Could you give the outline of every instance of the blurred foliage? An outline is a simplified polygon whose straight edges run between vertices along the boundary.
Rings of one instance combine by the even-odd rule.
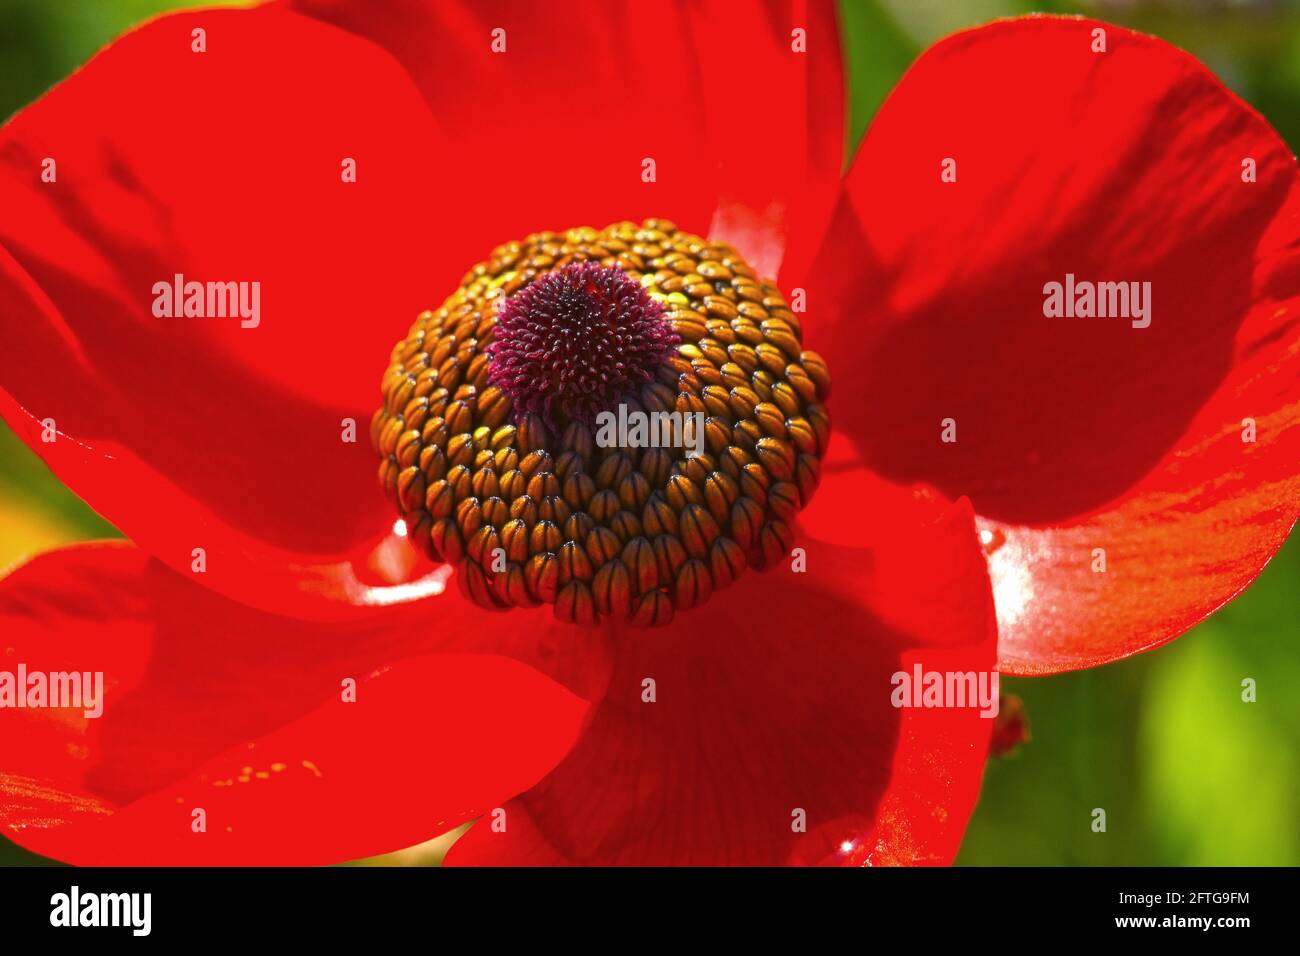
[[[1091,671],[1046,678],[1004,680],[1003,690],[1023,698],[1033,740],[1009,756],[993,760],[958,862],[962,864],[1180,865],[1296,864],[1300,859],[1300,698],[1293,689],[1300,685],[1300,535],[1296,534],[1246,594],[1187,635],[1157,651]],[[916,54],[944,34],[998,17],[1031,12],[1082,13],[1153,33],[1195,54],[1272,122],[1294,148],[1300,139],[1300,8],[1296,3],[1264,0],[1115,0],[1078,3],[1013,0],[841,0],[851,98],[850,141],[855,146],[875,111]],[[0,0],[0,116],[7,116],[68,74],[117,33],[168,8],[197,5],[154,0]],[[52,477],[37,457],[0,425],[0,568],[28,553],[117,532]],[[448,841],[443,839],[358,864],[426,864],[439,859]],[[0,839],[0,864],[42,862]],[[1258,682],[1258,702],[1243,703],[1240,682],[1249,676]],[[1107,833],[1092,833],[1092,809],[1107,811]]]
[[[843,0],[840,4],[845,66],[849,90],[849,122],[848,150],[851,155],[856,148],[872,117],[902,74],[922,48],[906,34],[898,22],[881,4],[867,0]]]
[[[0,422],[0,568],[6,567],[24,556],[77,540],[120,536],[114,527],[87,507],[80,499],[55,479],[37,455],[31,451],[4,424]]]

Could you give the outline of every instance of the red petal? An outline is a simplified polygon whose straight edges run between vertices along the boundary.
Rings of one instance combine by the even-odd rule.
[[[782,288],[790,289],[802,283],[834,206],[843,167],[845,123],[845,104],[836,5],[826,0],[769,0],[756,15],[739,15],[732,0],[714,0],[691,7],[709,139],[718,161],[720,177],[719,205],[708,235],[732,243],[762,275],[780,275]],[[738,108],[735,90],[742,89],[747,108]],[[797,44],[806,52],[792,52]]]
[[[538,780],[573,744],[587,708],[585,701],[516,660],[489,654],[448,653],[469,641],[492,642],[481,614],[461,604],[439,609],[445,621],[437,626],[410,616],[401,629],[310,624],[246,609],[182,578],[127,544],[98,544],[66,549],[39,557],[0,582],[0,670],[104,672],[103,716],[88,719],[83,709],[0,709],[0,821],[6,835],[36,852],[83,864],[324,863],[393,850],[437,835],[468,814],[480,815]],[[190,830],[195,807],[206,810],[207,833]],[[356,702],[343,702],[344,679],[356,680]]]
[[[975,539],[969,505],[949,509],[928,526],[914,523],[919,514],[933,515],[940,505],[895,491],[887,505],[905,536],[890,531],[865,548],[871,519],[847,520],[858,532],[857,548],[803,538],[808,570],[801,575],[781,566],[761,575],[751,572],[702,608],[680,615],[668,630],[628,633],[607,694],[572,753],[540,784],[506,806],[504,833],[483,819],[450,852],[451,863],[624,864],[943,863],[951,860],[976,799],[992,722],[964,709],[895,709],[890,702],[893,675],[919,664],[926,670],[988,672],[994,665],[996,636],[986,570]],[[864,476],[847,473],[829,478],[823,490],[832,506],[850,492],[874,494]],[[655,680],[655,703],[643,702],[644,679]],[[797,810],[806,812],[807,833],[792,830]],[[893,584],[906,580],[914,586],[900,593]]]
[[[1183,632],[1245,587],[1283,541],[1300,510],[1300,342],[1296,333],[1300,270],[1300,191],[1295,160],[1277,135],[1192,58],[1156,39],[1082,19],[1036,18],[1001,22],[945,40],[917,61],[879,113],[858,155],[810,290],[810,344],[835,358],[834,373],[855,392],[833,412],[870,468],[898,482],[929,481],[950,497],[969,494],[987,537],[1000,621],[1002,667],[1017,672],[1048,672],[1099,664],[1157,645]],[[1151,281],[1150,327],[1135,329],[1127,319],[1045,318],[1044,285],[1070,274],[1082,281]],[[941,421],[957,421],[957,443],[941,442]],[[1092,53],[1093,29],[1105,29],[1109,52]],[[956,160],[957,182],[940,181],[943,159]],[[1243,158],[1256,161],[1258,182],[1242,182]],[[1240,440],[1246,418],[1257,424],[1257,442]],[[1106,573],[1093,572],[1094,548],[1106,551]]]
[[[377,485],[367,431],[387,353],[415,315],[451,287],[476,253],[433,223],[455,218],[457,188],[440,177],[437,157],[447,153],[418,94],[392,59],[362,40],[280,8],[196,13],[164,18],[120,40],[0,131],[0,306],[6,347],[0,355],[0,412],[70,486],[133,538],[175,568],[188,568],[193,547],[206,548],[211,585],[271,608],[314,604],[307,592],[358,590],[349,555],[383,535],[394,518]],[[155,318],[153,286],[180,273],[189,280],[261,282],[260,323],[244,329],[240,318]],[[191,53],[192,29],[206,29],[207,53]],[[357,183],[340,180],[345,156],[358,162]],[[56,182],[41,181],[44,158],[56,161]],[[357,441],[344,442],[344,418],[355,419]]]
[[[685,229],[733,242],[763,274],[775,275],[789,247],[791,276],[805,268],[834,201],[843,157],[843,94],[834,3],[829,0],[772,0],[740,16],[730,0],[647,8],[631,0],[570,0],[562,5],[513,0],[498,3],[296,0],[293,6],[372,39],[393,53],[414,77],[436,118],[468,162],[464,175],[490,212],[458,225],[478,237],[484,249],[537,230],[651,217],[669,218]],[[656,160],[656,182],[642,182],[642,161]],[[794,30],[805,30],[806,52],[795,52]],[[493,53],[494,39],[506,47]]]
[[[177,569],[187,569],[195,546],[207,551],[209,586],[259,607],[322,619],[419,595],[411,589],[377,594],[366,587],[366,556],[391,523],[364,437],[385,356],[419,309],[435,304],[491,247],[532,230],[650,215],[671,216],[702,233],[716,215],[728,237],[778,257],[784,242],[769,229],[815,231],[832,199],[840,147],[838,48],[831,5],[771,5],[763,22],[736,28],[726,7],[646,17],[634,8],[554,11],[530,3],[493,9],[509,29],[507,56],[490,52],[492,20],[475,7],[312,6],[387,43],[418,80],[428,105],[394,62],[373,45],[279,7],[166,17],[120,40],[0,133],[0,199],[10,214],[0,226],[0,307],[9,348],[0,359],[0,412],[66,482],[134,539]],[[194,281],[261,281],[265,290],[266,322],[247,330],[234,320],[155,319],[152,286],[179,273]],[[798,120],[756,148],[739,134],[772,110]],[[737,108],[729,65],[741,61],[758,77],[751,107]],[[793,23],[810,25],[810,54],[794,54],[787,39]],[[358,182],[341,182],[342,158],[357,159]],[[658,182],[642,183],[641,160],[657,160]],[[207,30],[207,53],[191,52],[192,29]],[[341,442],[344,418],[358,422],[359,442]],[[45,156],[58,161],[56,183],[39,178]],[[257,150],[214,148],[217,144],[257,143]],[[767,182],[780,170],[780,197]]]

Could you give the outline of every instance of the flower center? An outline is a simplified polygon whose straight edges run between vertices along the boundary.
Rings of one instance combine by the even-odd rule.
[[[772,282],[761,281],[732,247],[679,231],[665,220],[532,235],[496,248],[435,311],[425,311],[395,349],[382,385],[384,403],[372,419],[371,438],[381,457],[380,480],[407,524],[409,541],[430,558],[455,564],[460,587],[478,604],[495,609],[551,604],[560,620],[589,624],[610,617],[643,626],[662,625],[729,584],[748,567],[763,569],[790,554],[793,518],[814,493],[831,427],[825,406],[831,384],[824,360],[801,347],[801,324]]]
[[[680,340],[664,316],[663,305],[649,298],[642,286],[621,269],[588,261],[570,264],[542,276],[505,301],[500,310],[491,345],[486,348],[491,364],[488,381],[506,393],[516,412],[538,412],[550,426],[561,428],[573,419],[591,425],[599,414],[653,379],[656,371]]]

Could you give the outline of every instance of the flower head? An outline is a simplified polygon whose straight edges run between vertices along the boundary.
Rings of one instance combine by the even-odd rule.
[[[1054,671],[1112,660],[1176,636],[1247,585],[1293,525],[1300,502],[1300,347],[1296,347],[1298,180],[1295,161],[1274,133],[1195,62],[1158,41],[1077,18],[1005,21],[943,41],[922,57],[887,101],[843,180],[843,92],[834,3],[768,3],[761,18],[722,4],[677,5],[652,18],[582,0],[562,19],[530,2],[500,6],[507,51],[495,53],[472,11],[455,5],[309,1],[166,17],[124,37],[0,130],[0,413],[69,485],[133,540],[42,555],[0,580],[4,652],[34,668],[103,671],[103,719],[69,721],[48,710],[0,711],[0,826],[29,848],[75,862],[325,862],[395,849],[499,809],[507,830],[476,826],[451,850],[451,863],[927,863],[951,861],[976,798],[993,725],[970,708],[903,709],[890,704],[890,681],[901,672]],[[1043,287],[1068,275],[1152,282],[1156,312],[1148,328],[1069,324],[1044,314]],[[610,404],[705,414],[702,456],[600,446],[588,420]],[[262,283],[259,325],[152,315],[148,290],[175,275]],[[157,117],[194,115],[259,147],[221,151],[202,138],[158,138]],[[384,496],[355,425],[369,414],[386,354],[382,408],[372,422]],[[557,340],[560,328],[587,328],[597,355]],[[482,148],[506,129],[530,150]],[[570,131],[596,114],[600,148]],[[835,364],[835,426],[829,425],[827,361]],[[43,157],[58,157],[57,184],[35,174]],[[202,840],[191,829],[195,808],[212,822]],[[1099,28],[1113,56],[1090,49]],[[616,225],[547,235],[576,223]]]
[[[455,563],[464,592],[489,609],[553,604],[560,619],[590,625],[605,617],[658,627],[727,586],[749,565],[761,568],[780,560],[792,547],[794,516],[813,496],[829,434],[829,376],[822,357],[801,347],[801,323],[771,282],[762,282],[733,248],[679,231],[671,221],[648,220],[639,228],[630,223],[536,235],[499,247],[490,260],[477,265],[437,311],[424,312],[393,352],[394,363],[384,379],[384,405],[372,419],[372,437],[381,456],[380,479],[397,505],[413,543],[433,560]],[[631,435],[598,425],[601,416],[636,421]]]

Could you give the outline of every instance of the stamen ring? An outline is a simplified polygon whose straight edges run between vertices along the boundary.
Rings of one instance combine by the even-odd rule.
[[[829,436],[829,373],[824,359],[802,347],[802,325],[773,283],[761,281],[732,247],[680,231],[664,219],[531,235],[499,247],[471,270],[439,309],[424,312],[393,352],[370,434],[381,459],[379,479],[407,524],[409,540],[429,558],[455,564],[464,593],[492,610],[550,604],[561,620],[590,625],[612,616],[642,627],[668,624],[676,612],[701,605],[749,567],[764,568],[790,554],[794,516],[813,496]],[[596,420],[616,412],[628,421],[665,423],[668,446],[645,445],[624,428],[612,444]],[[563,348],[564,322],[586,324],[582,348]],[[687,447],[691,422],[703,421],[697,446]]]

